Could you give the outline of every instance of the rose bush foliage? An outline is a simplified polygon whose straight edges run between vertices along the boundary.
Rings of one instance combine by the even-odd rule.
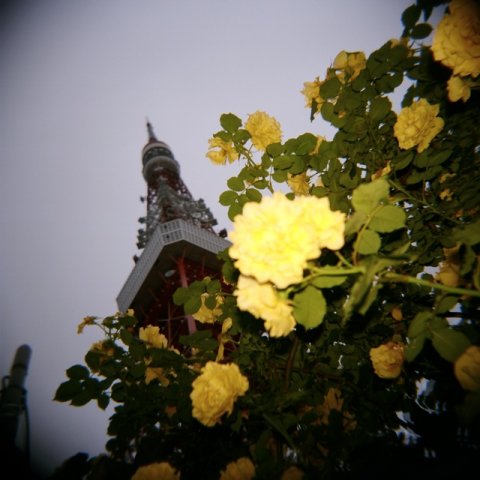
[[[101,409],[116,404],[108,426],[107,454],[90,459],[88,478],[155,478],[146,475],[161,467],[173,478],[213,478],[303,479],[361,478],[426,471],[444,473],[450,465],[468,465],[480,447],[480,321],[478,313],[480,294],[480,223],[479,214],[480,124],[479,92],[480,56],[480,8],[474,0],[433,1],[419,0],[403,12],[401,38],[389,40],[368,56],[363,52],[340,52],[324,75],[305,83],[302,91],[314,128],[322,119],[337,129],[331,140],[309,132],[284,140],[280,123],[266,112],[256,111],[244,121],[231,112],[220,116],[221,129],[209,139],[207,157],[216,164],[238,163],[239,174],[229,179],[219,199],[232,221],[231,246],[219,255],[224,265],[217,278],[208,277],[176,290],[173,300],[203,327],[171,346],[155,325],[138,325],[132,310],[105,318],[86,317],[78,329],[97,324],[106,335],[85,356],[86,365],[74,365],[67,370],[68,380],[60,385],[54,399],[77,406],[95,400]],[[442,9],[443,19],[435,29],[428,21],[434,9]],[[397,92],[404,92],[400,105],[394,106]]]

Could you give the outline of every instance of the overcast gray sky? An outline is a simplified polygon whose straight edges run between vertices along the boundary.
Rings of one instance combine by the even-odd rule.
[[[169,144],[181,166],[182,177],[195,198],[203,198],[218,220],[218,230],[230,226],[225,209],[216,200],[238,167],[217,167],[204,158],[210,136],[219,129],[219,115],[229,111],[243,118],[257,110],[265,111],[280,121],[286,139],[308,131],[328,136],[330,131],[319,119],[311,124],[302,93],[303,82],[322,76],[340,50],[364,50],[367,55],[387,40],[402,33],[400,14],[414,0],[83,0],[12,1],[0,13],[0,375],[8,375],[17,347],[29,343],[33,351],[25,384],[30,417],[32,458],[46,474],[78,450],[94,455],[102,452],[106,439],[107,415],[92,405],[78,408],[51,401],[69,366],[81,362],[90,345],[100,338],[100,331],[88,330],[79,337],[75,328],[85,315],[107,316],[117,310],[115,299],[133,266],[138,220],[145,208],[138,198],[147,192],[141,172],[141,150],[147,139],[145,120],[148,116],[159,139]]]

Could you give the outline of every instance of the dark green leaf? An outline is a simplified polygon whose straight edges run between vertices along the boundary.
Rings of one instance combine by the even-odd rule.
[[[77,380],[70,380],[60,384],[56,391],[54,398],[55,401],[64,402],[69,401],[82,390],[81,383]]]
[[[232,204],[237,200],[238,194],[235,192],[231,190],[227,190],[222,193],[219,197],[219,203],[224,206],[228,206]]]
[[[85,366],[81,365],[74,365],[66,370],[67,377],[73,380],[82,380],[89,377],[89,371]]]
[[[430,24],[426,23],[423,23],[415,25],[411,32],[411,37],[415,39],[422,39],[428,37],[432,31],[432,27]]]
[[[256,189],[252,188],[248,188],[246,191],[246,194],[251,201],[260,202],[262,198],[262,194]]]
[[[471,343],[469,339],[462,333],[447,327],[432,331],[432,343],[439,355],[447,361],[454,362],[465,350]]]
[[[339,79],[335,76],[333,78],[326,80],[321,84],[320,89],[320,96],[325,99],[333,98],[337,96],[342,85]]]
[[[406,30],[411,30],[414,26],[420,17],[421,12],[421,8],[417,5],[412,5],[403,11],[401,18],[402,22]]]
[[[385,117],[391,110],[392,105],[389,99],[385,97],[377,97],[371,100],[369,113],[372,120],[377,123],[384,119]]]
[[[244,181],[241,179],[237,177],[232,177],[227,180],[227,186],[232,190],[237,191],[241,191],[245,189]]]
[[[236,131],[242,124],[242,122],[240,118],[231,113],[227,113],[229,114],[222,114],[220,118],[220,123],[222,127],[223,128],[228,132],[232,133]]]

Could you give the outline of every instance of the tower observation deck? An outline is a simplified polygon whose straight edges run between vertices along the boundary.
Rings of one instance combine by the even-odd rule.
[[[181,178],[180,167],[168,145],[157,139],[149,122],[147,122],[148,140],[142,151],[143,175],[147,185],[146,208],[146,216],[139,219],[143,226],[139,231],[137,245],[141,253],[117,298],[118,309],[123,312],[132,308],[141,325],[158,325],[171,344],[176,343],[180,335],[194,332],[198,327],[193,318],[184,314],[183,307],[173,304],[173,295],[176,289],[207,276],[214,278],[221,278],[221,263],[216,254],[229,247],[230,243],[214,231],[213,227],[217,222],[203,200],[195,200]]]

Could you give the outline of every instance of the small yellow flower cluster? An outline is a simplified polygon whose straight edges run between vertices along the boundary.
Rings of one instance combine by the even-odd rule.
[[[210,360],[201,370],[201,374],[193,381],[192,385],[193,389],[190,395],[193,407],[192,415],[203,424],[206,426],[212,426],[219,422],[221,418],[225,413],[230,414],[233,410],[233,406],[236,399],[247,391],[249,387],[248,379],[242,375],[237,365],[233,363],[227,364],[219,364]]]
[[[159,333],[159,326],[148,325],[147,327],[140,327],[139,332],[139,338],[150,346],[157,348],[166,348],[168,344],[168,341],[164,334]]]
[[[221,165],[225,165],[227,161],[231,163],[238,159],[238,153],[235,149],[232,141],[225,141],[218,137],[213,137],[208,140],[209,146],[209,150],[206,155],[213,163]]]
[[[237,461],[229,463],[226,468],[227,469],[221,471],[220,480],[250,480],[254,478],[255,474],[255,467],[251,460],[247,457],[240,457]]]
[[[427,149],[431,141],[443,128],[444,124],[444,120],[437,116],[439,112],[439,105],[432,105],[423,99],[413,102],[411,106],[403,108],[398,115],[397,120],[394,126],[394,134],[398,141],[401,149],[408,149],[417,146],[418,154]]]
[[[457,379],[464,390],[475,392],[480,392],[480,346],[475,345],[471,345],[460,355],[454,363],[454,373]]]
[[[480,73],[480,6],[476,0],[452,0],[449,6],[449,13],[446,14],[439,23],[432,40],[432,50],[435,60],[439,61],[453,70],[453,75],[463,77],[469,76],[476,78]]]
[[[294,175],[288,172],[287,184],[295,195],[308,195],[310,190],[309,179],[306,172],[300,174]]]
[[[304,82],[304,88],[300,91],[304,95],[306,104],[305,105],[306,107],[311,109],[315,100],[316,106],[316,111],[319,111],[324,100],[320,95],[320,88],[323,82],[317,76],[313,82]]]
[[[112,357],[114,354],[114,349],[111,343],[107,341],[103,340],[104,341],[100,341],[93,343],[90,349],[92,351],[103,355],[108,357]]]
[[[347,52],[343,50],[335,57],[332,68],[341,72],[337,72],[337,78],[343,83],[349,80],[354,80],[366,66],[366,58],[364,52],[360,51],[354,52]]]
[[[135,473],[131,478],[131,480],[160,480],[158,479],[167,480],[180,480],[180,473],[175,469],[167,462],[157,462],[139,467]]]
[[[275,118],[261,111],[257,111],[254,113],[249,115],[244,128],[250,133],[252,143],[257,150],[261,151],[265,151],[267,146],[273,143],[277,143],[281,141],[282,133],[280,124]]]
[[[209,309],[205,304],[205,300],[209,297],[209,293],[203,293],[201,296],[201,308],[191,316],[195,319],[202,323],[208,323],[213,324],[218,317],[222,312],[221,306],[223,303],[223,298],[220,294],[216,296],[216,305],[213,310]]]
[[[383,344],[375,348],[371,348],[369,354],[375,372],[380,378],[387,379],[395,379],[400,375],[404,361],[404,353],[405,347],[403,343],[390,341],[385,344]]]

